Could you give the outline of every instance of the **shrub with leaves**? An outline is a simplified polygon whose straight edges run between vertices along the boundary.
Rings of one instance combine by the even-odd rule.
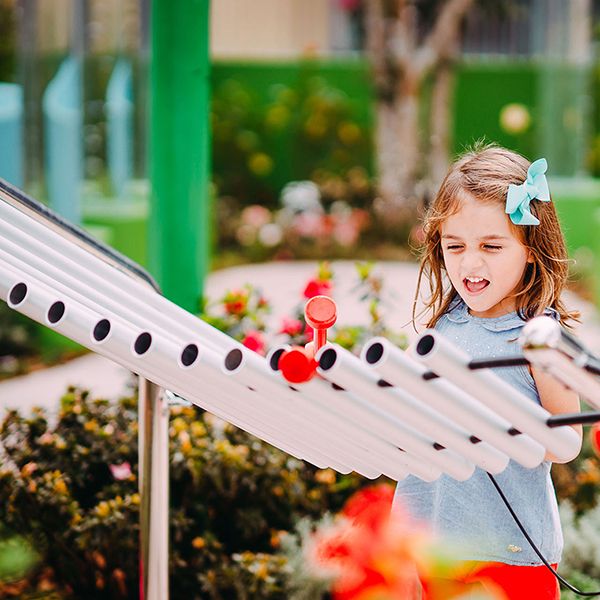
[[[6,415],[0,430],[0,438],[5,456],[0,474],[0,522],[29,541],[42,560],[40,568],[51,569],[51,579],[66,598],[126,598],[135,595],[138,583],[138,525],[140,500],[137,489],[137,405],[134,398],[124,398],[116,404],[90,398],[84,391],[73,389],[62,398],[59,416],[53,424],[41,410],[26,418],[13,410]],[[282,532],[290,531],[301,517],[315,518],[329,510],[338,510],[348,495],[363,484],[360,476],[341,476],[330,470],[319,470],[290,457],[209,414],[190,407],[173,407],[169,431],[171,476],[170,488],[171,588],[173,598],[286,598],[286,560],[277,555]]]

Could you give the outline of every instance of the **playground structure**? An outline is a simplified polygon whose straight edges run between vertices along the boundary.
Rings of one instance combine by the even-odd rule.
[[[168,404],[160,388],[173,392],[292,455],[322,468],[329,467],[343,473],[354,471],[372,480],[382,474],[399,481],[410,473],[431,482],[444,473],[461,481],[469,478],[477,465],[493,475],[502,472],[511,458],[529,469],[541,464],[547,451],[566,459],[578,449],[579,440],[568,424],[599,420],[599,413],[553,416],[518,393],[490,371],[490,367],[527,363],[527,358],[473,361],[432,329],[424,332],[416,343],[416,356],[409,356],[379,337],[370,341],[359,358],[334,345],[324,344],[323,334],[318,335],[314,363],[316,374],[308,370],[292,384],[277,372],[289,348],[275,348],[266,360],[160,295],[153,281],[136,265],[98,242],[0,179],[0,293],[9,306],[140,375],[140,449],[142,597],[151,600],[168,598],[168,451],[167,440]],[[544,316],[527,324],[521,339],[526,356],[584,395],[593,407],[600,409],[600,361]],[[313,311],[312,318],[328,325],[334,316],[326,309]]]

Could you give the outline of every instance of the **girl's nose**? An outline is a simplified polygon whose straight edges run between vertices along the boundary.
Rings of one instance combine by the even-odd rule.
[[[479,252],[465,252],[462,256],[462,267],[464,271],[472,270],[481,267],[483,264],[483,258]]]

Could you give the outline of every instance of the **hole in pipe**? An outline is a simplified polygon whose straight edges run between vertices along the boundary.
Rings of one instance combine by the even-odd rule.
[[[110,332],[111,328],[111,323],[106,319],[101,319],[94,327],[92,335],[94,340],[98,342],[102,341],[107,338]]]
[[[49,323],[54,324],[58,323],[61,320],[65,313],[65,304],[61,301],[57,301],[52,304],[48,311],[47,316]]]
[[[225,362],[225,368],[230,371],[234,371],[236,369],[241,365],[243,357],[242,351],[239,349],[233,349],[226,355]]]
[[[15,306],[23,302],[26,296],[28,289],[27,285],[21,282],[12,287],[9,293],[9,300],[11,305]]]
[[[337,359],[336,351],[332,349],[328,349],[323,352],[320,358],[319,363],[320,368],[324,370],[328,370],[333,367]]]
[[[134,344],[134,350],[137,355],[142,355],[148,351],[151,345],[152,341],[152,337],[150,333],[144,332],[138,336]]]
[[[434,345],[435,341],[433,335],[427,334],[422,337],[419,341],[416,347],[416,350],[419,355],[423,356],[429,353],[432,349]]]
[[[367,350],[365,358],[368,364],[375,364],[380,360],[383,355],[383,343],[377,342],[371,345]]]
[[[269,363],[271,369],[274,371],[278,371],[279,369],[279,361],[282,355],[285,350],[284,348],[282,348],[275,350],[272,354]]]
[[[184,349],[181,354],[181,364],[186,367],[190,366],[197,360],[199,353],[198,348],[196,344],[188,344]]]

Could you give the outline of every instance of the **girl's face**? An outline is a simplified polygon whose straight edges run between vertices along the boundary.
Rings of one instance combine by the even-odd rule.
[[[509,219],[500,205],[482,203],[468,196],[461,202],[459,211],[446,219],[441,225],[441,240],[445,266],[451,283],[469,308],[472,315],[487,318],[496,317],[515,310],[515,299],[509,296],[517,292],[528,262],[533,262],[529,252],[512,230]]]

